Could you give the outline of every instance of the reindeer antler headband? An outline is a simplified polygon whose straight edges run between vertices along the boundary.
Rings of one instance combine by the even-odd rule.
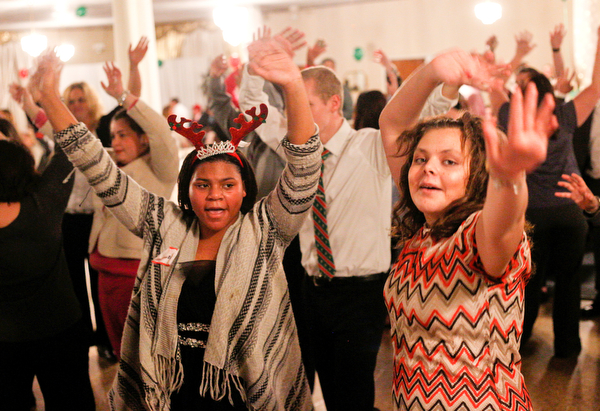
[[[210,156],[224,153],[229,154],[238,159],[239,163],[243,167],[242,161],[236,153],[236,149],[243,138],[265,121],[269,110],[265,104],[260,104],[260,114],[256,115],[256,107],[253,107],[245,113],[252,117],[251,121],[246,121],[243,112],[233,121],[242,126],[238,129],[232,126],[229,130],[231,136],[231,140],[206,145],[202,142],[205,133],[203,126],[194,121],[184,118],[183,117],[180,122],[176,122],[177,116],[173,114],[168,117],[168,121],[170,128],[186,138],[193,144],[197,151],[197,158],[201,160]],[[184,123],[191,123],[190,127],[184,127]]]

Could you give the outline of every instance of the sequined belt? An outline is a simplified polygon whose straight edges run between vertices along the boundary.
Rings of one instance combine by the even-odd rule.
[[[181,332],[209,332],[210,325],[201,323],[178,323],[178,330]],[[201,340],[193,338],[185,337],[179,334],[178,338],[178,342],[180,345],[187,346],[194,348],[206,348],[206,340]]]

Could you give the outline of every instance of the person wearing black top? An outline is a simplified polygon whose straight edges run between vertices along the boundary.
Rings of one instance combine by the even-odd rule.
[[[51,162],[42,175],[35,173],[33,158],[25,147],[15,142],[0,141],[0,350],[0,405],[5,410],[29,410],[32,384],[36,375],[43,395],[46,410],[95,410],[95,402],[89,378],[87,332],[82,319],[82,312],[73,288],[63,250],[61,225],[63,215],[73,184],[73,178],[67,179],[73,167],[58,147]]]

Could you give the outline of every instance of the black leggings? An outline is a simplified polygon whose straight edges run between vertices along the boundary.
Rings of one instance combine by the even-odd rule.
[[[534,224],[532,257],[536,270],[526,287],[525,294],[525,310],[522,341],[522,345],[529,339],[538,313],[541,300],[541,289],[547,278],[554,278],[556,283],[553,305],[553,314],[554,344],[555,354],[561,354],[568,355],[580,349],[579,326],[580,301],[581,297],[579,271],[584,253],[587,233],[587,223],[580,209],[574,203],[570,205],[527,210],[526,217],[528,221]]]
[[[64,411],[73,410],[82,411],[95,410],[95,403],[88,370],[88,348],[86,330],[83,321],[79,320],[76,324],[54,336],[39,340],[23,342],[0,342],[0,408],[13,411],[30,410],[33,379],[36,375],[44,398],[45,407],[47,411]]]

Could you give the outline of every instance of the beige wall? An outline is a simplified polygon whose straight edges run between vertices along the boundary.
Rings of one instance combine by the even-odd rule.
[[[328,50],[323,57],[328,56],[336,60],[340,77],[347,78],[352,74],[360,73],[364,76],[366,89],[384,89],[384,75],[382,67],[371,60],[374,49],[381,48],[393,59],[428,58],[442,50],[457,46],[465,49],[483,51],[485,40],[494,33],[499,39],[498,59],[511,60],[515,47],[514,35],[519,31],[528,30],[532,32],[537,46],[525,60],[538,69],[551,62],[551,53],[548,34],[555,24],[563,22],[569,31],[563,49],[566,65],[573,68],[573,26],[571,9],[575,0],[495,0],[503,5],[503,18],[491,25],[483,25],[474,15],[474,5],[481,0],[381,0],[383,1],[301,9],[295,12],[288,11],[265,13],[264,22],[278,32],[288,26],[298,27],[305,32],[307,41],[312,44],[319,38],[325,39],[328,44]],[[68,64],[96,63],[113,60],[114,53],[111,26],[87,29],[44,30],[43,34],[48,35],[50,45],[68,41],[76,47],[76,54]],[[355,61],[353,54],[356,47],[362,48],[365,55],[361,61]],[[299,64],[304,64],[306,49],[298,51],[296,59]],[[97,53],[92,46],[97,43],[105,44],[104,51]],[[207,51],[203,46],[200,50]]]
[[[112,32],[112,27],[92,27],[94,28],[80,29],[73,28],[40,30],[39,33],[48,36],[48,46],[57,46],[64,43],[72,44],[75,48],[75,54],[71,60],[69,60],[69,64],[95,63],[100,62],[110,61],[114,59],[114,50]],[[94,49],[94,44],[104,44],[104,50],[98,53]]]
[[[368,80],[367,88],[384,89],[384,80],[382,67],[371,60],[374,49],[381,48],[393,59],[404,59],[430,56],[442,50],[457,46],[467,50],[482,51],[487,38],[495,33],[499,41],[497,56],[505,60],[511,60],[515,47],[514,35],[521,30],[532,31],[537,46],[527,58],[528,63],[540,68],[551,61],[551,52],[549,42],[549,31],[558,23],[562,22],[570,29],[569,16],[564,13],[571,7],[571,0],[495,0],[503,5],[503,18],[491,25],[484,25],[474,16],[474,6],[480,0],[396,0],[378,2],[314,8],[295,12],[275,12],[265,15],[265,23],[277,31],[289,25],[305,30],[308,42],[312,44],[320,37],[328,43],[328,50],[325,55],[336,59],[338,72],[342,77],[357,70],[365,73]],[[569,30],[569,36],[565,41],[565,57],[567,65],[571,65],[571,51],[568,45],[573,30]],[[365,55],[361,61],[356,61],[353,56],[355,47],[362,47]],[[305,50],[296,57],[300,64],[305,57]]]

